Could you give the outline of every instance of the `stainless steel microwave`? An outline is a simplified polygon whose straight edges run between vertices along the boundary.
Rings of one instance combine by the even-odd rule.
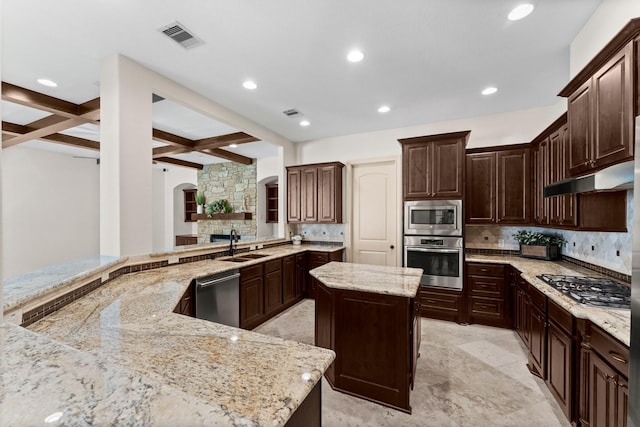
[[[423,201],[409,201],[405,202],[404,213],[404,235],[441,235],[462,236],[462,200],[425,200]]]

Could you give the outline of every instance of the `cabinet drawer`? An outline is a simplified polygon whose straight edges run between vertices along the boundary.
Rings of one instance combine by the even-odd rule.
[[[258,277],[263,275],[263,269],[264,263],[259,264],[243,268],[240,271],[241,275],[241,279],[242,281],[254,278],[254,277]]]
[[[430,310],[443,311],[449,311],[456,312],[459,310],[461,301],[461,295],[454,295],[428,291],[420,289],[418,295],[419,299],[420,309],[422,312],[426,312]]]
[[[488,264],[470,263],[466,263],[466,273],[469,275],[499,277],[504,277],[504,265],[496,264]]]
[[[593,326],[591,333],[591,345],[594,351],[600,354],[608,363],[622,374],[626,378],[628,378],[629,364],[629,348],[624,345],[615,339],[606,332],[595,326]]]
[[[311,252],[309,253],[308,254],[308,260],[309,262],[313,262],[320,263],[320,262],[325,263],[329,262],[329,253],[321,252]]]
[[[344,250],[343,249],[329,253],[329,260],[331,261],[342,262],[343,260],[344,254]]]
[[[471,315],[475,317],[480,317],[501,320],[504,318],[504,300],[500,299],[485,298],[479,297],[472,297],[470,306],[471,310]]]
[[[467,284],[473,296],[481,296],[493,298],[503,298],[505,293],[504,284],[504,278],[490,277],[467,276]]]
[[[264,273],[268,273],[280,270],[282,269],[282,258],[281,258],[273,260],[267,261],[264,263]]]
[[[546,303],[547,299],[545,295],[533,286],[529,286],[529,295],[531,303],[536,306],[544,313],[546,313]]]
[[[573,334],[573,316],[567,311],[561,307],[556,303],[550,299],[548,301],[548,318],[555,323],[568,334],[571,335]]]

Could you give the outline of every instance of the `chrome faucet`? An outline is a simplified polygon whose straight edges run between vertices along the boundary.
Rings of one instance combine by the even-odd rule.
[[[230,238],[229,255],[233,257],[235,255],[238,238],[237,229],[236,231],[233,227],[230,232]]]

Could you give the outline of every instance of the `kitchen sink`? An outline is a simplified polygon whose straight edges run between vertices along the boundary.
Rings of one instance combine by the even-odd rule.
[[[261,254],[254,254],[248,253],[250,254],[243,254],[239,257],[243,258],[256,259],[262,258],[267,256],[269,255]]]
[[[237,263],[250,261],[252,260],[251,258],[241,257],[230,257],[228,258],[221,258],[218,260],[222,261],[233,262],[237,262]]]

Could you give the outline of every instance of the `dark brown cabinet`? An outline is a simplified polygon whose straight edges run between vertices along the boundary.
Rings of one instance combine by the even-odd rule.
[[[342,172],[344,165],[338,162],[287,167],[287,221],[291,223],[342,223]]]
[[[569,154],[569,176],[577,176],[600,169],[613,164],[633,158],[634,96],[634,82],[635,60],[632,40],[617,51],[602,65],[588,75],[589,70],[581,72],[559,94],[568,97],[568,122],[570,147]],[[603,60],[597,57],[591,63]]]
[[[174,309],[174,313],[176,313],[192,317],[196,317],[195,308],[195,284],[193,280],[187,289]]]
[[[307,252],[295,255],[295,293],[296,297],[303,297],[305,293],[306,289],[307,275]]]
[[[547,385],[566,417],[573,422],[575,418],[575,373],[576,369],[575,362],[576,344],[573,339],[575,331],[573,316],[549,298],[548,306],[547,351]]]
[[[402,146],[403,182],[403,195],[405,200],[444,199],[458,199],[464,196],[464,151],[469,132],[452,133],[409,138],[399,140]]]
[[[243,268],[240,271],[240,327],[246,329],[252,329],[262,323],[265,314],[264,293],[264,283],[263,270],[264,264],[259,264]]]
[[[466,223],[471,224],[497,223],[501,224],[526,224],[530,222],[531,202],[530,151],[528,147],[511,147],[507,149],[487,151],[487,149],[468,150],[466,163],[467,167],[466,192]]]
[[[197,213],[197,208],[196,197],[197,189],[183,189],[184,197],[184,222],[194,222],[191,215]]]
[[[468,294],[468,314],[469,322],[493,326],[511,328],[512,324],[510,313],[508,313],[508,308],[511,297],[509,284],[505,284],[505,266],[498,264],[466,263],[465,268],[466,273],[465,282],[465,288]]]
[[[295,255],[290,255],[282,259],[282,296],[283,304],[287,305],[292,302],[295,301],[299,294],[297,293],[296,284],[297,275],[296,274],[296,259]]]
[[[528,350],[530,346],[530,319],[529,286],[528,282],[520,277],[518,272],[516,275],[515,280],[516,286],[515,290],[514,327]]]
[[[175,238],[175,245],[178,246],[190,245],[197,244],[197,235],[176,235]]]
[[[264,263],[264,307],[265,315],[269,316],[280,309],[283,303],[283,290],[282,259],[276,259]]]
[[[426,287],[420,286],[417,296],[419,303],[420,316],[430,318],[452,321],[462,323],[466,321],[464,317],[466,311],[463,305],[463,293],[460,291]]]
[[[529,320],[529,344],[528,367],[532,373],[546,380],[546,354],[547,332],[547,322],[546,307],[547,301],[546,296],[539,291],[535,287],[529,286],[530,315]]]
[[[266,196],[266,214],[265,223],[278,223],[278,184],[265,184]]]
[[[410,413],[411,409],[409,395],[420,344],[414,304],[411,298],[347,290],[329,288],[320,283],[316,302],[315,333],[315,345],[335,350],[336,357],[330,368],[326,371],[325,376],[332,388],[395,408]]]
[[[534,190],[533,197],[533,223],[541,225],[545,225],[549,223],[549,199],[543,197],[543,188],[549,184],[549,139],[545,138],[534,143],[532,150],[533,159],[532,164],[534,170],[533,173],[534,182],[533,186]]]

